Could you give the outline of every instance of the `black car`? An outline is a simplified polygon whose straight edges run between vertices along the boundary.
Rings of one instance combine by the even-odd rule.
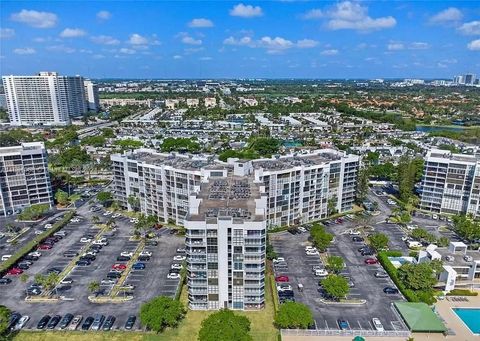
[[[103,325],[103,328],[101,328],[105,331],[109,331],[112,327],[116,319],[115,316],[111,315],[109,315],[106,319]]]
[[[98,250],[102,249],[102,245],[98,244],[94,244],[90,246],[91,249]]]
[[[145,245],[150,246],[156,246],[158,245],[158,241],[154,241],[150,240],[146,242]]]
[[[7,329],[10,329],[14,327],[15,325],[19,320],[22,316],[21,314],[17,312],[14,312],[10,315],[9,322]]]
[[[57,274],[57,275],[61,273],[62,271],[62,269],[56,268],[49,268],[46,273],[47,275],[53,273]]]
[[[118,256],[117,259],[117,261],[129,261],[130,259],[130,257],[126,256]]]
[[[89,330],[94,321],[94,318],[90,316],[86,318],[83,323],[81,327],[82,330]]]
[[[92,263],[88,260],[78,260],[76,263],[77,266],[88,266]]]
[[[300,231],[296,229],[289,229],[288,232],[293,235],[300,234]]]
[[[28,295],[33,296],[37,296],[41,294],[42,292],[41,288],[37,287],[31,287],[26,290],[27,294]]]
[[[88,254],[86,255],[85,255],[79,258],[80,261],[87,261],[91,262],[95,260],[97,258],[93,255]]]
[[[74,317],[73,314],[67,313],[62,319],[60,322],[59,327],[60,329],[64,329],[69,325],[73,318]]]
[[[150,259],[150,257],[145,255],[144,256],[140,256],[138,257],[138,261],[149,261]]]
[[[383,289],[384,293],[389,294],[397,294],[399,293],[398,289],[391,287],[386,287]]]
[[[117,279],[121,277],[121,273],[119,272],[109,272],[106,277],[110,279]]]
[[[127,320],[125,324],[125,328],[126,330],[130,330],[132,329],[134,325],[136,320],[136,316],[132,315],[130,315]]]
[[[46,315],[41,318],[37,325],[37,329],[44,329],[47,325],[51,318],[49,315]]]
[[[40,258],[39,257],[31,255],[27,255],[22,258],[25,260],[32,261],[36,261]]]
[[[54,315],[56,316],[52,317],[47,326],[47,329],[54,329],[60,321],[61,320],[61,316],[59,315]]]
[[[355,242],[363,242],[364,240],[364,238],[358,236],[354,236],[353,238],[352,236],[352,241]]]
[[[29,265],[26,263],[21,262],[23,263],[18,263],[16,267],[22,270],[25,270],[29,269]]]
[[[0,278],[0,285],[6,285],[12,282],[13,281],[9,278]]]
[[[294,296],[294,292],[291,290],[282,290],[284,291],[279,291],[278,294],[279,297],[292,297]]]

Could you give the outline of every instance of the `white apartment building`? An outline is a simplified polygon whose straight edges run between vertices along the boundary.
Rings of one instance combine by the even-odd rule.
[[[10,214],[17,210],[36,204],[45,204],[53,205],[53,198],[50,178],[47,163],[47,154],[43,143],[39,142],[25,143],[19,146],[5,147],[0,148],[0,215]]]
[[[217,104],[216,99],[215,97],[208,97],[204,99],[204,103],[205,107],[209,108],[214,107],[216,107]]]
[[[329,208],[341,212],[351,209],[354,202],[359,161],[359,157],[330,149],[326,149],[285,155],[276,155],[269,159],[246,160],[230,159],[226,162],[221,162],[213,156],[203,156],[159,153],[149,149],[139,149],[122,155],[118,154],[112,155],[115,197],[122,207],[132,209],[132,197],[139,201],[139,209],[146,214],[158,216],[161,221],[183,225],[188,212],[188,197],[197,190],[201,183],[208,180],[213,171],[217,174],[233,171],[238,175],[251,177],[257,183],[263,183],[267,197],[267,227],[294,225],[325,218]]]
[[[460,213],[471,214],[474,216],[480,216],[480,159],[474,155],[456,154],[443,150],[432,149],[427,154],[425,160],[424,174],[420,189],[421,199],[420,204],[420,208],[434,212],[439,213],[459,214]]]
[[[98,112],[100,107],[99,100],[98,90],[98,86],[89,80],[85,80],[84,83],[85,92],[85,96],[87,103],[87,107],[88,111]]]
[[[199,99],[197,98],[187,98],[186,101],[187,106],[190,107],[198,107],[199,105]]]
[[[264,307],[265,297],[266,209],[266,196],[260,183],[255,183],[251,177],[239,176],[231,172],[211,170],[208,178],[189,198],[189,213],[185,221],[186,235],[188,294],[189,292],[189,308],[200,310],[216,310],[224,308],[239,310],[260,309]]]
[[[79,76],[61,76],[54,72],[41,72],[37,75],[33,76],[3,76],[3,83],[5,91],[8,110],[9,114],[10,124],[15,126],[28,125],[65,125],[69,124],[70,118],[82,115],[87,112],[87,104],[85,96],[84,79]]]

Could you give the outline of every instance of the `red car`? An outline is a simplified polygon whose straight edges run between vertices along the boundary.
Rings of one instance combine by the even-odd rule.
[[[369,264],[369,265],[373,264],[377,264],[379,262],[376,259],[372,258],[368,258],[364,260],[365,264]]]
[[[14,268],[9,269],[7,273],[9,275],[18,275],[23,273],[23,270],[14,267]]]
[[[52,245],[44,244],[40,244],[42,245],[39,245],[38,249],[41,250],[48,250],[52,249]]]
[[[275,279],[276,282],[289,282],[289,277],[287,276],[277,276]]]
[[[124,264],[114,264],[112,267],[112,269],[119,270],[124,270],[128,267]]]

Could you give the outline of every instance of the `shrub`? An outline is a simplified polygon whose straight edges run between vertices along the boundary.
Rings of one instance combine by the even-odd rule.
[[[176,327],[180,321],[185,315],[186,311],[182,303],[166,296],[159,296],[143,304],[140,309],[140,317],[141,323],[149,329],[159,333],[167,327]]]
[[[304,304],[299,303],[295,302],[287,302],[281,305],[275,317],[275,324],[280,328],[296,328],[305,329],[314,323],[313,315],[309,307]]]
[[[202,321],[201,328],[198,335],[198,340],[203,341],[215,341],[219,340],[232,341],[251,341],[253,339],[249,333],[251,323],[247,317],[234,314],[234,311],[223,309],[212,314],[204,320]]]
[[[447,292],[447,296],[477,296],[478,294],[478,292],[473,292],[467,289],[453,289],[455,290],[451,290],[448,294]]]

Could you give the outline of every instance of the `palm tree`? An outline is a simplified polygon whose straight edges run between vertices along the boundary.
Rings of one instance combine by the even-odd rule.
[[[100,286],[99,282],[97,281],[93,281],[88,284],[88,290],[93,293],[99,290]]]

